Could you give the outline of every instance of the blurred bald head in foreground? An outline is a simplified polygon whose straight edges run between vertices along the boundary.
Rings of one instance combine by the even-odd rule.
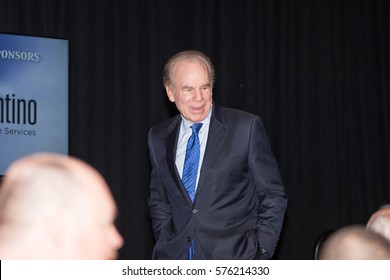
[[[368,230],[372,230],[382,235],[388,240],[390,241],[390,204],[385,204],[387,205],[384,205],[375,212],[372,214],[367,223],[366,227]]]
[[[348,226],[340,229],[331,234],[324,242],[320,249],[318,259],[323,260],[390,260],[390,242],[381,235],[369,230],[366,230],[363,225],[356,225],[352,226]]]
[[[0,259],[111,259],[117,257],[117,252],[123,244],[123,239],[115,227],[114,222],[116,215],[116,206],[110,190],[102,176],[92,167],[86,163],[76,158],[55,154],[35,154],[18,160],[11,165],[7,171],[0,189]]]

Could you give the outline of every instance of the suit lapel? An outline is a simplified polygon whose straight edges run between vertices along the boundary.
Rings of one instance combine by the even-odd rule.
[[[176,160],[176,155],[178,136],[180,127],[181,119],[180,114],[172,123],[168,128],[168,134],[165,140],[166,147],[167,163],[171,176],[182,195],[187,199],[190,204],[192,203],[186,191],[179,174],[177,170],[175,162]]]
[[[201,169],[199,181],[198,186],[198,190],[201,190],[207,178],[208,174],[211,169],[215,167],[215,162],[224,138],[227,133],[227,128],[220,122],[218,114],[218,108],[219,107],[215,106],[213,112],[210,123],[209,131],[205,153]]]

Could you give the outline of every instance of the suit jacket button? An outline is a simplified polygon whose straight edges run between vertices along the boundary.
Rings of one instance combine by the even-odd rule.
[[[197,209],[193,209],[192,212],[194,214],[196,214],[200,211]]]

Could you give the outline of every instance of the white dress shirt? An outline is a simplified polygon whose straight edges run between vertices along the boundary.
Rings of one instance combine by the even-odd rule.
[[[187,143],[192,134],[192,130],[190,127],[193,123],[189,122],[182,117],[182,121],[181,123],[178,142],[177,146],[176,157],[176,161],[175,161],[177,169],[180,175],[180,178],[182,178],[183,171],[186,151]],[[202,164],[206,148],[209,130],[209,126],[212,112],[212,107],[208,115],[201,123],[203,124],[198,134],[200,145],[200,156],[197,175],[196,188],[198,184],[200,175],[200,171]]]

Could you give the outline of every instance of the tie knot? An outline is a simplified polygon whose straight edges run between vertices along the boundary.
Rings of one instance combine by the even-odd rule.
[[[194,123],[191,127],[192,131],[197,134],[201,128],[203,124],[204,123]]]

